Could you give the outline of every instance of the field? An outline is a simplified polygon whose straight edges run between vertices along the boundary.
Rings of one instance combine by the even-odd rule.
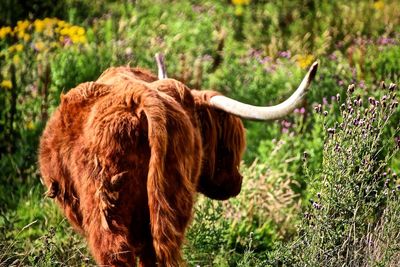
[[[238,100],[256,105],[274,105],[288,97],[298,85],[312,62],[319,61],[318,73],[305,104],[284,120],[269,122],[244,121],[248,143],[240,171],[245,175],[242,190],[237,197],[224,202],[212,201],[199,194],[192,224],[188,230],[183,252],[188,266],[400,266],[400,155],[400,113],[398,91],[400,72],[400,2],[396,0],[329,1],[325,0],[266,1],[250,0],[215,1],[132,1],[88,0],[40,1],[7,0],[0,2],[0,266],[91,266],[95,264],[82,237],[75,233],[53,201],[44,196],[45,189],[41,183],[37,162],[38,142],[47,120],[60,102],[60,95],[82,82],[95,80],[108,67],[121,65],[140,66],[156,72],[155,53],[164,52],[169,76],[183,82],[191,88],[212,89]]]

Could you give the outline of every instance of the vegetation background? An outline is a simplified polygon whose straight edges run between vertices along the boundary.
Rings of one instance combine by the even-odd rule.
[[[400,115],[396,93],[400,75],[400,4],[399,0],[359,1],[300,0],[286,1],[239,0],[225,1],[151,1],[3,0],[0,4],[0,266],[94,266],[83,239],[74,233],[54,203],[42,196],[44,192],[37,166],[38,140],[48,118],[59,102],[59,95],[85,81],[95,80],[101,72],[110,66],[125,65],[145,67],[155,72],[154,53],[165,52],[169,76],[180,80],[193,88],[214,89],[239,100],[258,105],[274,104],[288,96],[299,83],[308,66],[315,60],[320,61],[320,69],[306,104],[284,120],[273,122],[245,122],[247,134],[247,149],[242,167],[244,182],[241,194],[236,198],[223,202],[212,201],[199,196],[193,223],[187,234],[184,253],[189,266],[400,266],[400,181],[397,174],[400,170],[399,148],[400,144],[399,121]]]

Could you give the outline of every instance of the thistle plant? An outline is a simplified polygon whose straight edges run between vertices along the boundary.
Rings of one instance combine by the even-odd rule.
[[[398,266],[400,259],[399,241],[400,229],[397,223],[400,219],[399,196],[396,172],[388,167],[394,156],[398,153],[399,147],[398,137],[399,131],[399,124],[395,121],[395,128],[387,129],[398,110],[398,102],[396,98],[396,84],[391,84],[388,88],[382,83],[382,88],[385,93],[379,100],[371,97],[366,101],[360,96],[354,95],[355,85],[349,86],[345,102],[340,105],[340,119],[332,125],[324,125],[326,132],[321,176],[310,180],[319,181],[314,185],[315,191],[315,198],[311,199],[309,207],[300,226],[300,235],[297,241],[293,243],[294,255],[294,262],[300,266],[374,266],[379,263],[388,266]],[[315,109],[321,116],[325,117],[323,109]]]

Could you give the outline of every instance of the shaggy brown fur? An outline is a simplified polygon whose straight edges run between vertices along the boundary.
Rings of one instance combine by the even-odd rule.
[[[178,266],[183,264],[180,251],[186,229],[191,219],[196,190],[211,198],[223,200],[236,195],[240,192],[242,178],[238,170],[245,144],[243,124],[239,118],[208,106],[208,99],[217,92],[189,90],[184,84],[172,79],[159,80],[152,74],[142,69],[119,67],[106,70],[97,81],[81,84],[61,97],[61,103],[49,121],[41,139],[39,160],[41,173],[48,190],[48,196],[55,198],[74,228],[87,238],[92,254],[98,264],[112,266],[135,266],[137,256],[141,266]]]

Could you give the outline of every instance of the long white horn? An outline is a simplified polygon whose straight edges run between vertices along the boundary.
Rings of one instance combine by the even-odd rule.
[[[158,77],[160,80],[165,79],[167,79],[166,67],[165,65],[164,58],[163,54],[159,53],[157,53],[156,52],[155,57],[157,63],[158,71]]]
[[[217,108],[246,119],[255,120],[274,120],[282,118],[293,112],[294,109],[300,105],[304,97],[308,91],[309,86],[312,81],[315,77],[318,67],[318,62],[314,62],[306,75],[297,89],[288,99],[281,103],[277,105],[273,106],[269,106],[263,107],[246,104],[240,102],[224,96],[215,96],[210,99],[210,104]]]

